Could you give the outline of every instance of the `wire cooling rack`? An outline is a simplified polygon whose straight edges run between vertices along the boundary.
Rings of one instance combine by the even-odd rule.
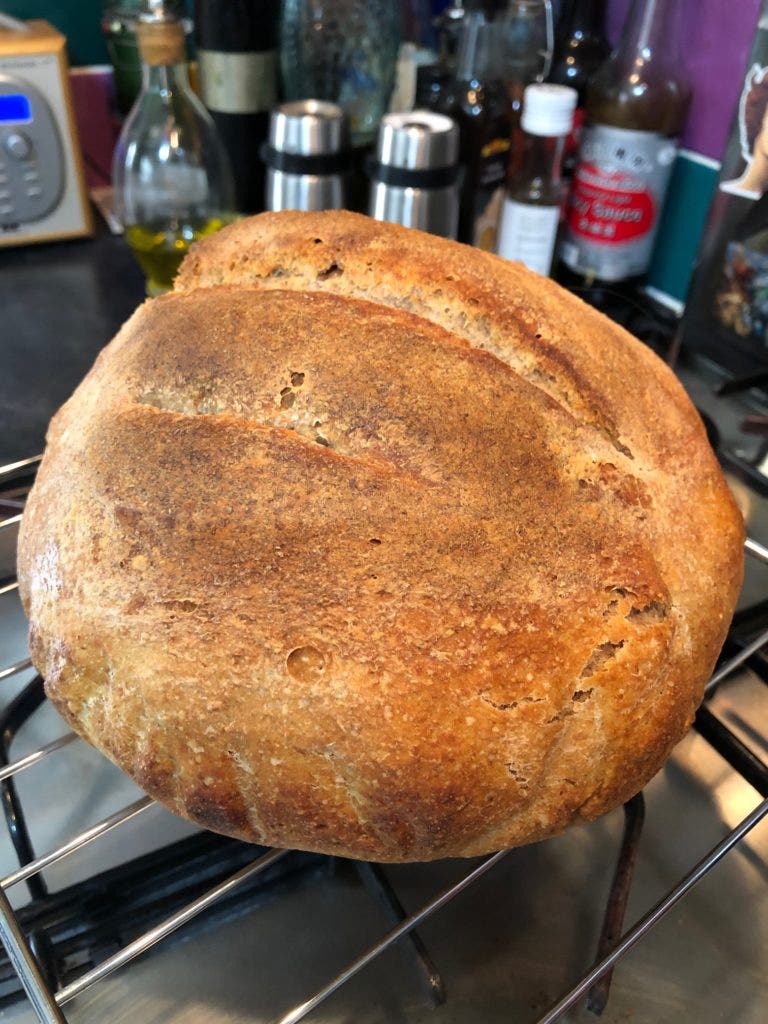
[[[43,1024],[67,1024],[63,1008],[75,998],[260,876],[267,876],[293,854],[287,850],[253,848],[253,859],[138,935],[121,948],[65,984],[59,984],[46,961],[46,943],[39,936],[27,934],[20,920],[24,911],[13,911],[6,892],[25,881],[33,895],[43,893],[40,872],[72,855],[120,826],[144,814],[155,802],[146,796],[125,806],[39,857],[24,857],[24,851],[31,851],[21,817],[8,818],[14,844],[20,855],[20,867],[0,880],[0,938],[27,996]],[[761,802],[675,884],[647,913],[625,932],[622,925],[643,822],[643,799],[641,793],[625,806],[625,826],[595,964],[537,1020],[535,1024],[553,1024],[586,995],[590,1009],[599,1014],[606,1004],[612,969],[710,871],[768,815],[768,767],[709,707],[709,699],[744,663],[751,663],[768,641],[768,629],[764,629],[748,642],[737,641],[739,649],[720,665],[706,686],[705,700],[695,722],[697,730],[762,797]],[[441,979],[415,929],[477,883],[508,854],[502,850],[475,863],[461,877],[410,914],[405,913],[383,869],[377,865],[358,865],[366,886],[387,908],[394,925],[317,990],[287,1010],[274,1024],[296,1024],[394,944],[406,940],[423,973],[432,1002],[437,1005],[444,997]],[[0,519],[0,537],[14,530],[20,521],[24,492],[39,462],[38,457],[0,468],[0,488],[9,488],[0,508],[11,513]],[[74,733],[69,733],[0,768],[0,787],[11,787],[15,776],[80,740]],[[0,681],[11,679],[31,668],[31,660],[25,659],[0,668]],[[768,565],[768,549],[750,538],[746,542],[747,555]],[[32,711],[44,698],[39,677],[26,690]],[[0,595],[14,591],[18,585],[14,577],[0,580]]]

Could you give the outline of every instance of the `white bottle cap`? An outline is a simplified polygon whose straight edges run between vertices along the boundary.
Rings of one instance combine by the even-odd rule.
[[[523,131],[540,136],[564,136],[571,132],[578,95],[575,89],[569,87],[553,84],[532,84],[525,87],[521,123]]]

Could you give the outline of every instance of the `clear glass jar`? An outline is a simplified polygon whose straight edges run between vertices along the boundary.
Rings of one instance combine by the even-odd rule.
[[[282,93],[285,100],[319,99],[338,103],[349,118],[352,146],[364,146],[373,141],[379,121],[386,110],[393,85],[400,38],[400,4],[393,0],[283,0],[280,24],[280,60]]]

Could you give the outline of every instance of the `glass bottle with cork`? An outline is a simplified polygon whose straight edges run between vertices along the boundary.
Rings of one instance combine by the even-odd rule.
[[[605,288],[636,286],[648,269],[662,207],[689,104],[691,91],[680,71],[677,24],[681,6],[678,0],[634,0],[619,46],[598,71],[587,88],[586,120],[568,208],[566,236],[561,247],[558,276],[562,283],[586,292],[586,297],[598,303],[605,298]]]
[[[497,253],[506,258],[523,262],[528,268],[543,275],[550,274],[560,218],[563,185],[561,177],[561,166],[565,140],[572,128],[578,93],[569,87],[551,84],[532,84],[525,88],[521,120],[522,138],[519,153],[515,157],[509,178],[498,232]]]
[[[588,82],[612,51],[606,34],[605,25],[607,0],[571,0],[570,5],[563,9],[556,41],[554,57],[548,81],[576,89],[578,96],[573,129],[566,142],[563,160],[563,177],[568,181],[572,176],[576,165],[584,113]]]
[[[124,226],[126,239],[146,275],[148,295],[158,294],[169,289],[181,261],[194,240],[216,231],[231,219],[234,203],[232,176],[227,156],[208,112],[190,88],[186,65],[184,28],[172,10],[161,0],[150,0],[136,27],[143,68],[142,89],[119,137],[113,161],[113,180],[116,210]]]

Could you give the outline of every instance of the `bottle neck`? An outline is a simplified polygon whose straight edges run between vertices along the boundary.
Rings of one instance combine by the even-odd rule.
[[[136,30],[142,65],[143,89],[166,93],[189,88],[186,60],[184,28],[180,22],[172,20],[137,23]]]
[[[681,7],[680,0],[634,0],[615,56],[619,61],[636,62],[641,61],[645,63],[652,59],[656,62],[677,65],[679,60],[678,16]]]
[[[572,6],[569,17],[565,20],[563,37],[568,39],[585,35],[604,35],[605,28],[606,0],[575,0]]]
[[[498,45],[493,23],[484,10],[470,9],[464,17],[456,67],[456,78],[460,81],[480,80],[498,77]]]
[[[166,65],[150,65],[144,64],[142,68],[142,88],[144,92],[151,91],[166,95],[172,95],[177,92],[188,91],[190,87],[186,62],[182,62]]]

